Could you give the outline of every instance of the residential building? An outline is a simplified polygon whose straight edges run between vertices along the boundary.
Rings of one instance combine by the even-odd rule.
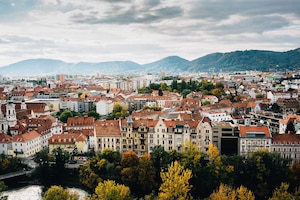
[[[51,137],[50,137],[48,141],[49,145],[49,150],[50,154],[55,149],[60,148],[65,151],[69,152],[70,154],[79,153],[79,154],[86,153],[88,150],[88,140],[86,136],[82,134],[56,134]]]
[[[289,159],[289,164],[292,164],[296,162],[300,162],[300,135],[296,134],[274,134],[272,137],[271,151],[279,153],[282,157],[282,158]]]
[[[28,132],[27,133],[15,135],[12,138],[12,148],[10,152],[8,153],[11,155],[19,157],[25,157],[23,158],[29,157],[34,155],[42,149],[41,140],[41,134],[34,130]]]
[[[239,154],[243,156],[249,156],[250,152],[255,152],[259,150],[264,149],[270,152],[271,152],[271,148],[272,136],[268,126],[265,126],[262,125],[258,126],[241,126],[239,127],[240,131],[239,146]]]
[[[106,149],[110,149],[112,150],[121,152],[122,151],[121,146],[122,148],[122,140],[120,128],[120,124],[119,120],[106,120],[104,121],[96,121],[95,124],[95,152],[99,151],[101,152]]]
[[[12,149],[12,137],[6,134],[2,133],[0,133],[0,154],[8,155],[8,150],[11,149]]]
[[[96,103],[96,112],[99,113],[100,116],[103,116],[111,114],[113,110],[114,104],[115,103],[111,100],[101,100]]]
[[[213,123],[212,121],[212,144],[216,146],[221,154],[231,155],[234,154],[238,154],[238,142],[239,134],[238,127],[230,122],[217,122]]]

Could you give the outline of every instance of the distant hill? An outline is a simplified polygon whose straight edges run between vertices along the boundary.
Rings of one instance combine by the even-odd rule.
[[[233,71],[256,70],[260,71],[279,70],[284,70],[300,69],[300,48],[293,50],[285,52],[279,52],[256,50],[238,51],[227,53],[216,53],[205,56],[192,61],[189,70],[194,72],[201,71]]]
[[[273,71],[296,70],[300,69],[300,48],[284,52],[279,52],[259,50],[255,50],[237,51],[225,53],[215,53],[204,56],[191,61],[185,59],[177,56],[170,56],[157,61],[142,65],[131,61],[117,61],[93,63],[84,62],[74,63],[67,63],[60,60],[44,59],[32,59],[26,60],[9,65],[0,68],[0,75],[19,76],[41,75],[66,74],[94,74],[98,72],[102,74],[122,74],[145,73],[157,73],[161,72],[177,74],[180,73],[220,71],[240,71],[249,70],[268,71],[273,70]]]

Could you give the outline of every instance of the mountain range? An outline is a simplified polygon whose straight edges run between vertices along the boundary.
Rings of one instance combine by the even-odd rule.
[[[168,74],[193,73],[206,72],[225,72],[257,70],[258,71],[273,71],[296,70],[300,69],[300,48],[284,52],[280,52],[261,50],[255,50],[237,51],[225,53],[213,53],[196,59],[191,61],[185,59],[177,56],[170,56],[157,61],[141,65],[131,61],[116,61],[93,63],[85,62],[73,63],[69,63],[59,60],[40,58],[42,59],[31,59],[25,60],[12,64],[6,66],[0,67],[0,74],[10,76],[30,76],[64,74],[80,74],[85,75],[90,74],[94,74],[98,72],[102,74],[128,74],[155,73],[164,72]]]

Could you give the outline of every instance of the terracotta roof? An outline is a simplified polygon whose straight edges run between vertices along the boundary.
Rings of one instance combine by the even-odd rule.
[[[67,126],[93,126],[94,124],[94,117],[69,117],[67,121]]]
[[[274,134],[272,138],[272,143],[282,143],[280,144],[289,143],[293,143],[300,144],[300,135],[298,134]]]
[[[119,120],[108,120],[104,121],[97,121],[95,124],[96,136],[121,136],[121,134],[119,124]]]
[[[266,126],[240,126],[240,136],[242,137],[246,137],[251,135],[249,134],[261,133],[265,133],[263,134],[267,137],[271,137],[271,134],[269,128]]]
[[[6,134],[0,134],[0,143],[10,143],[8,142],[12,141],[12,137]]]
[[[82,141],[87,141],[87,137],[82,134],[78,134],[74,133],[76,134],[55,134],[51,137],[49,138],[48,143],[51,144],[75,144],[75,142]]]
[[[12,139],[13,142],[27,142],[37,138],[41,136],[42,135],[37,132],[38,131],[33,130],[31,131],[26,133],[13,136]]]

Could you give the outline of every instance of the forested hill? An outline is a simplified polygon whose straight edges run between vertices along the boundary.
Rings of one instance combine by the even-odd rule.
[[[163,59],[142,65],[131,61],[117,61],[93,63],[84,62],[74,63],[67,63],[60,60],[46,59],[29,59],[6,66],[0,67],[0,75],[7,75],[23,76],[32,75],[50,75],[63,73],[64,74],[94,74],[98,72],[102,74],[114,74],[155,73],[164,72],[170,74],[209,72],[224,72],[257,70],[258,71],[275,71],[296,70],[300,70],[300,48],[284,52],[279,52],[260,50],[255,50],[237,51],[225,53],[215,53],[204,56],[191,61],[185,59],[177,56],[170,56]]]
[[[192,61],[190,66],[189,71],[235,71],[244,70],[273,71],[294,70],[300,68],[300,48],[285,52],[280,52],[268,51],[256,50],[238,51],[227,53],[216,53],[205,56]]]

